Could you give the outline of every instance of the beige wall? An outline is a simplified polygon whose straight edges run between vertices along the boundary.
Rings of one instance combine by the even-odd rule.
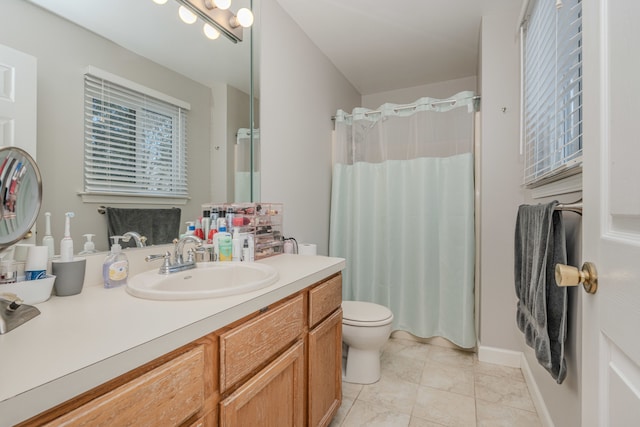
[[[261,37],[260,92],[261,126],[262,200],[269,202],[284,202],[284,233],[286,237],[293,236],[300,242],[317,243],[319,254],[328,254],[331,177],[331,146],[333,125],[331,119],[338,108],[348,110],[360,105],[361,99],[360,95],[282,9],[275,0],[263,0],[261,4]]]
[[[21,0],[3,0],[0,18],[0,42],[36,57],[38,62],[38,103],[37,156],[43,179],[43,204],[37,224],[39,244],[44,231],[44,211],[52,212],[52,230],[56,243],[62,238],[64,212],[74,211],[76,215],[72,222],[72,234],[76,251],[82,250],[82,234],[94,233],[98,250],[106,250],[106,218],[97,212],[97,207],[107,203],[84,203],[78,194],[83,188],[83,71],[86,66],[91,65],[185,101],[191,104],[188,121],[188,155],[190,200],[184,205],[175,205],[182,209],[183,222],[201,214],[201,204],[210,201],[216,187],[226,185],[211,179],[210,165],[217,155],[211,151],[214,118],[225,125],[230,121],[226,110],[229,105],[234,105],[232,117],[239,117],[236,106],[249,105],[247,101],[233,101],[234,88],[228,98],[225,85],[210,89],[130,52],[96,35]],[[226,168],[226,159],[220,159],[220,168]],[[236,123],[242,126],[248,125],[248,106],[245,115],[247,123]],[[221,100],[215,100],[217,95],[225,95]],[[153,204],[146,207],[168,207]],[[127,208],[133,205],[112,205]]]
[[[480,345],[518,351],[520,334],[515,322],[516,301],[513,278],[514,254],[514,235],[517,207],[524,202],[524,194],[521,188],[522,167],[519,152],[519,47],[515,35],[515,29],[520,6],[515,3],[513,9],[483,17],[481,33],[482,53],[480,69],[481,117],[482,134],[480,156],[480,207],[479,212],[481,225],[480,260]]]
[[[550,419],[556,426],[579,426],[581,409],[580,380],[581,363],[580,292],[574,288],[569,290],[568,338],[565,346],[568,376],[562,385],[558,385],[544,368],[538,364],[533,350],[527,346],[515,320],[516,303],[513,274],[514,257],[513,252],[515,224],[518,206],[523,203],[543,203],[552,199],[531,199],[531,192],[521,188],[523,166],[519,150],[519,42],[515,35],[519,9],[514,4],[514,9],[489,15],[483,17],[481,37],[480,91],[482,95],[482,138],[480,180],[481,207],[480,212],[481,229],[480,266],[481,293],[480,298],[480,345],[522,352],[547,410],[547,414],[540,414],[542,419]],[[580,221],[575,214],[565,214],[569,263],[577,266],[580,258]],[[568,194],[558,198],[564,202],[574,202],[580,195]]]

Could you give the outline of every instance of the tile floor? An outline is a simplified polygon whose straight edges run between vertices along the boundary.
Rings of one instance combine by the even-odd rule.
[[[541,426],[522,373],[519,369],[479,362],[475,354],[405,339],[391,338],[384,347],[381,359],[381,378],[379,382],[369,385],[356,385],[343,382],[343,403],[330,427],[382,426],[387,427],[490,426]]]

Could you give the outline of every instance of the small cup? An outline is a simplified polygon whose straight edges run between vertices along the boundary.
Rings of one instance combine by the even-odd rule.
[[[34,280],[43,279],[47,277],[48,250],[47,246],[31,246],[28,248],[25,266],[25,280]]]
[[[85,275],[86,259],[84,258],[74,258],[73,261],[64,262],[55,260],[52,261],[52,272],[56,277],[54,285],[55,292],[57,296],[67,296],[79,294],[82,290]]]
[[[20,262],[25,262],[27,259],[29,248],[36,246],[33,244],[29,244],[19,243],[15,245],[14,254],[13,256],[15,261]]]

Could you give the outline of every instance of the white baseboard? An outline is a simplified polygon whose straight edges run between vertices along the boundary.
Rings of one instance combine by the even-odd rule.
[[[554,427],[554,424],[542,396],[541,392],[536,383],[526,358],[522,352],[508,350],[480,345],[478,348],[478,360],[482,362],[491,363],[516,368],[520,368],[522,372],[541,423],[544,427]]]
[[[554,423],[543,399],[539,388],[538,388],[527,360],[523,353],[521,353],[521,369],[539,418],[542,425],[546,427],[554,427]]]
[[[497,348],[484,346],[480,345],[478,348],[478,361],[511,367],[518,368],[521,368],[522,353],[520,352]]]

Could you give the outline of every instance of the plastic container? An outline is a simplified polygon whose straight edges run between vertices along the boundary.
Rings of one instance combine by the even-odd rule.
[[[232,261],[232,253],[233,249],[232,238],[231,234],[227,232],[220,232],[216,234],[218,242],[219,248],[219,261]]]
[[[22,281],[0,285],[0,293],[11,293],[15,294],[22,299],[24,304],[36,304],[46,301],[50,298],[56,277],[57,276],[50,275],[45,278],[36,280]]]
[[[275,203],[257,202],[259,203],[208,203],[202,205],[203,211],[209,210],[213,219],[215,211],[221,215],[216,224],[219,226],[221,221],[226,225],[226,231],[233,233],[238,229],[241,239],[247,240],[250,235],[251,239],[248,243],[251,261],[260,259],[284,253],[283,224],[283,203]],[[248,261],[246,256],[242,256],[242,261]],[[215,244],[215,249],[219,250],[219,245]],[[227,217],[232,222],[226,222]],[[231,218],[226,214],[231,213]],[[243,250],[243,242],[240,249]]]
[[[108,255],[103,264],[103,279],[105,288],[112,288],[124,285],[126,285],[129,271],[129,264],[127,256],[122,251],[118,240],[123,236],[111,236],[114,242],[111,248],[111,253]]]

